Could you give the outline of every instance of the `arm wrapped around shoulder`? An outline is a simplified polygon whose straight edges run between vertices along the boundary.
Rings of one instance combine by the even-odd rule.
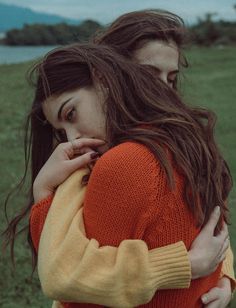
[[[128,240],[123,236],[112,245],[117,247],[110,247],[98,242],[95,236],[89,239],[84,236],[83,212],[82,206],[86,189],[79,186],[83,172],[77,171],[59,187],[55,195],[46,220],[39,245],[38,270],[43,292],[52,299],[65,302],[92,303],[108,306],[118,307],[120,306],[131,307],[140,305],[149,302],[158,288],[188,288],[191,277],[190,265],[185,245],[181,242],[149,251],[146,243],[140,240]],[[104,157],[96,165],[90,179],[99,171]],[[107,227],[100,219],[99,230],[103,231]],[[114,190],[111,185],[104,193],[108,195]],[[89,206],[94,207],[94,203],[88,204],[87,194],[85,204],[89,211]],[[141,200],[138,196],[135,201],[142,202],[149,194],[145,192],[145,196]],[[101,206],[109,204],[102,202],[108,197],[103,195]],[[127,208],[127,200],[123,204],[123,208]],[[126,183],[130,188],[130,178]],[[140,202],[140,214],[143,207]],[[92,189],[94,188],[90,185],[93,181],[88,183]],[[101,177],[102,183],[106,184]],[[107,157],[104,155],[105,163]],[[115,179],[116,189],[118,187]],[[86,215],[84,217],[86,222]]]

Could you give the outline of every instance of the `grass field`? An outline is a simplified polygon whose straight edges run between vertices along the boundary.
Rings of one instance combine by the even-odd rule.
[[[185,73],[185,77],[183,81],[183,92],[188,102],[211,108],[215,111],[218,116],[218,121],[216,133],[217,139],[221,149],[230,166],[234,180],[236,179],[236,162],[235,158],[236,148],[236,105],[235,101],[236,93],[235,81],[236,77],[236,47],[229,47],[225,48],[218,48],[204,49],[194,48],[187,52],[188,59],[191,64],[189,69]],[[30,65],[29,63],[13,65],[0,65],[0,72],[1,79],[0,86],[0,142],[1,146],[0,157],[1,164],[0,191],[1,212],[0,219],[0,232],[4,229],[6,225],[3,208],[3,201],[10,189],[13,188],[23,173],[24,168],[23,157],[23,120],[28,110],[32,97],[32,93],[27,84],[24,77],[26,71]],[[50,307],[50,302],[42,295],[38,281],[37,274],[35,274],[32,283],[29,278],[31,271],[31,261],[28,246],[24,236],[20,236],[16,244],[16,263],[17,265],[15,274],[10,268],[10,254],[0,255],[0,307],[4,308],[39,307],[45,308]],[[230,227],[231,239],[231,243],[235,255],[236,253],[236,191],[235,186],[230,196],[231,218],[232,226]],[[21,194],[15,196],[9,204],[9,217],[12,217],[24,204],[27,187]],[[232,306],[236,308],[236,295]]]

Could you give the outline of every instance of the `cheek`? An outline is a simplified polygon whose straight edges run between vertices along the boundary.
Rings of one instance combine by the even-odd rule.
[[[77,129],[80,131],[81,135],[91,138],[93,137],[96,138],[100,135],[101,131],[101,124],[98,117],[96,117],[92,114],[87,114],[87,115],[82,118],[84,119],[80,119],[78,124],[77,125]]]
[[[96,104],[96,102],[92,102],[84,105],[80,105],[80,107],[77,114],[77,127],[81,134],[88,137],[95,137],[104,138],[105,116],[104,114],[101,106]]]

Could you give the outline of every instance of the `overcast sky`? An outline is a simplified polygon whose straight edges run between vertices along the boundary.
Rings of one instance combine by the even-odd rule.
[[[97,20],[104,23],[108,23],[118,16],[126,12],[136,10],[147,8],[159,8],[169,10],[181,16],[187,22],[193,22],[198,16],[202,16],[207,12],[214,12],[218,13],[218,17],[221,18],[231,20],[236,20],[236,12],[233,8],[233,5],[236,4],[236,0],[159,0],[81,0],[6,0],[0,0],[0,3],[13,4],[20,6],[27,7],[37,11],[51,13],[67,17],[78,19],[87,19],[89,18]]]

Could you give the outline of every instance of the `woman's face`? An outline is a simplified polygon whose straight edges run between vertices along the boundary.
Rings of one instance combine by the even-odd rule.
[[[173,88],[174,82],[176,80],[179,69],[179,52],[177,47],[174,42],[166,42],[158,40],[152,40],[144,45],[143,47],[139,49],[134,52],[134,60],[141,64],[145,64],[154,66],[159,69],[160,73],[159,78],[171,87]]]
[[[92,138],[105,139],[105,117],[103,109],[104,95],[101,90],[94,87],[90,87],[86,88],[82,88],[71,91],[69,91],[57,96],[50,96],[43,104],[43,111],[47,120],[53,127],[56,135],[60,137],[61,141],[70,141],[77,138],[84,138],[82,137]]]
[[[103,109],[104,95],[97,87],[88,87],[66,92],[58,96],[49,97],[43,104],[43,111],[47,120],[53,127],[56,135],[59,142],[69,141],[77,138],[86,137],[91,138],[106,139],[105,130],[105,117]],[[134,59],[141,64],[146,64],[156,66],[160,71],[160,78],[172,88],[178,73],[179,52],[175,43],[174,43],[155,40],[148,43],[143,47],[137,50],[134,54]]]

